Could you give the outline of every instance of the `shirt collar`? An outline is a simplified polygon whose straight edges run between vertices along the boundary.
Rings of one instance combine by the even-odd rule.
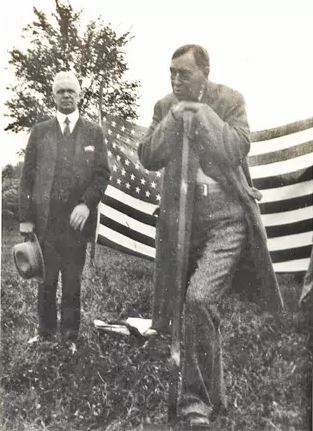
[[[65,126],[65,119],[67,116],[70,122],[69,126],[71,131],[71,133],[76,124],[79,118],[79,112],[80,111],[76,110],[75,111],[71,113],[66,115],[58,111],[56,112],[56,116],[62,131],[64,131],[63,130]]]

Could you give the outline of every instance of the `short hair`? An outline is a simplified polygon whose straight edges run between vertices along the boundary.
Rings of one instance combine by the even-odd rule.
[[[209,70],[210,68],[210,63],[209,56],[207,50],[199,45],[193,44],[186,44],[176,49],[172,56],[172,60],[181,56],[191,51],[193,53],[195,61],[198,67],[204,72],[206,72],[208,68]]]
[[[53,93],[57,93],[56,92],[57,85],[61,82],[68,82],[72,84],[76,89],[78,93],[81,91],[81,88],[78,80],[75,74],[71,71],[61,71],[56,74],[56,75],[54,79],[52,87]]]

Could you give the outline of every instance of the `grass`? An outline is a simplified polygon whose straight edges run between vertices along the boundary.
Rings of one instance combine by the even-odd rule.
[[[16,224],[5,222],[3,230],[2,257],[2,368],[0,403],[0,431],[37,431],[41,430],[60,431],[101,431],[139,431],[144,423],[165,424],[167,414],[167,396],[169,372],[167,348],[143,342],[133,337],[125,338],[121,336],[100,334],[93,328],[94,318],[124,318],[130,316],[149,317],[153,282],[152,278],[153,264],[132,256],[128,256],[104,247],[98,247],[95,265],[90,265],[88,259],[85,267],[82,290],[82,313],[81,338],[76,350],[59,342],[30,345],[26,341],[35,334],[37,322],[35,282],[22,280],[17,274],[12,262],[11,249],[14,243],[20,242]],[[310,397],[311,357],[307,345],[307,333],[302,316],[294,305],[299,294],[301,280],[286,276],[281,278],[282,289],[289,305],[289,312],[281,316],[273,316],[261,312],[256,305],[240,302],[236,296],[228,297],[222,305],[225,372],[229,406],[227,416],[218,419],[212,429],[217,431],[268,430],[306,431],[310,429]]]

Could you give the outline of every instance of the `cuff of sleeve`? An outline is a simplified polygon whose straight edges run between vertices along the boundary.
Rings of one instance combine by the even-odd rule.
[[[86,193],[86,194],[82,196],[82,197],[79,201],[79,203],[82,203],[86,205],[90,211],[95,205],[94,204],[94,200],[91,194]]]
[[[78,204],[85,204],[90,210],[90,205],[88,205],[88,203],[85,198],[81,198],[80,200],[79,198]]]

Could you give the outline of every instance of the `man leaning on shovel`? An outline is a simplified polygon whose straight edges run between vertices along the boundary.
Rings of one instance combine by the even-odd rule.
[[[234,284],[240,284],[254,294],[266,310],[275,311],[283,310],[283,303],[267,247],[266,234],[262,224],[256,199],[260,199],[260,193],[253,188],[246,158],[250,148],[249,130],[243,97],[237,91],[209,80],[209,56],[205,49],[197,45],[185,45],[175,51],[171,59],[170,75],[173,92],[157,102],[154,108],[153,120],[139,147],[139,157],[145,169],[158,170],[164,167],[164,176],[161,205],[158,226],[155,276],[158,281],[155,285],[153,312],[153,327],[161,332],[168,330],[169,323],[173,318],[171,311],[175,302],[171,286],[166,283],[167,273],[171,271],[168,239],[170,235],[168,219],[173,203],[173,192],[177,176],[175,148],[184,137],[184,123],[187,112],[191,118],[188,136],[189,145],[198,161],[198,167],[195,175],[193,201],[189,203],[192,210],[192,219],[187,270],[187,283],[184,287],[185,301],[185,328],[184,337],[185,355],[182,373],[182,386],[179,405],[182,419],[193,429],[208,429],[211,421],[226,408],[221,349],[220,320],[218,312],[218,305]]]

